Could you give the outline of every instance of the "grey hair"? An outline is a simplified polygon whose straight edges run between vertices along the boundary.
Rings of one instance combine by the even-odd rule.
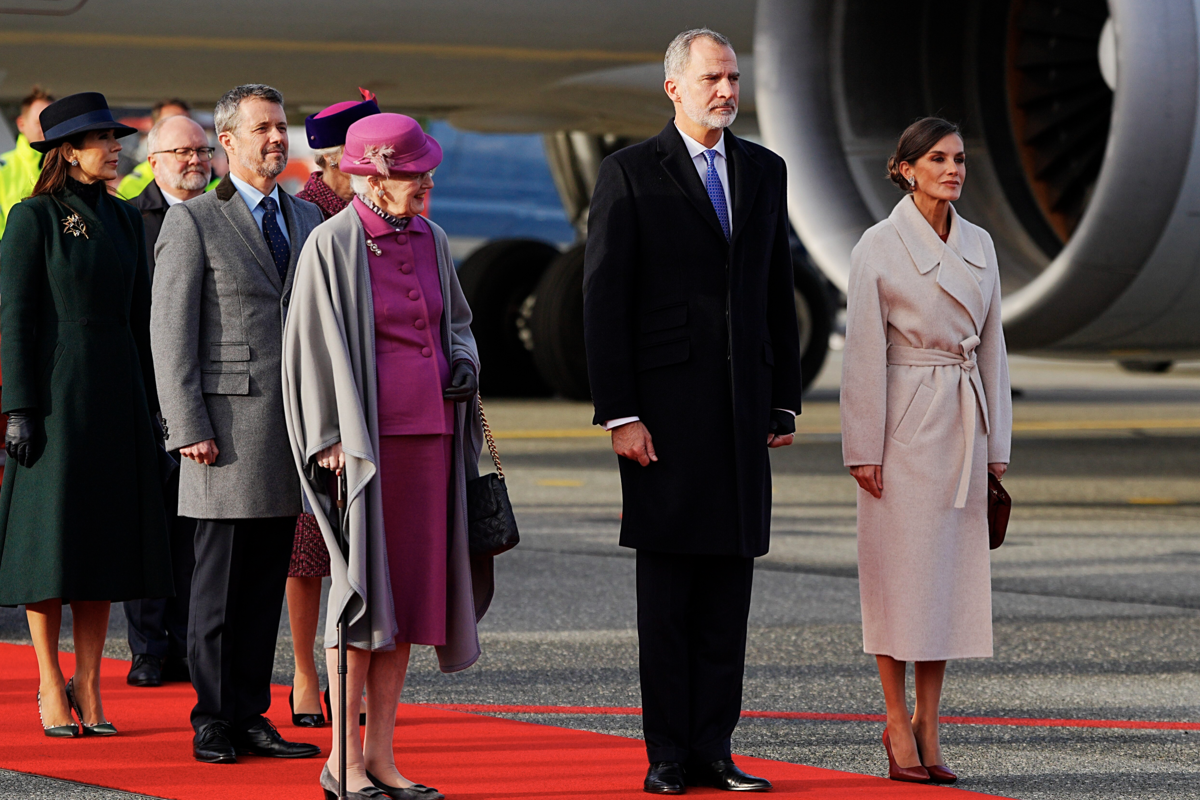
[[[277,90],[269,86],[261,84],[246,84],[235,87],[224,94],[217,103],[214,110],[214,126],[216,133],[229,132],[235,134],[240,121],[240,105],[244,100],[255,97],[274,103],[282,107],[284,103],[283,95]]]
[[[371,196],[369,180],[370,176],[354,174],[349,175],[351,188],[355,194],[363,197],[370,198]]]
[[[686,70],[690,61],[692,44],[699,38],[706,38],[719,45],[733,49],[731,42],[726,36],[707,28],[697,28],[682,32],[675,37],[667,47],[664,59],[664,68],[665,78],[669,80],[679,79]]]
[[[322,169],[333,168],[338,168],[338,163],[344,151],[344,144],[331,147],[316,149],[312,151],[313,158],[316,164]]]

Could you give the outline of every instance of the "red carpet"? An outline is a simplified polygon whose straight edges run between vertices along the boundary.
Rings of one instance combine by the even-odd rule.
[[[0,768],[60,778],[178,800],[221,800],[252,797],[258,800],[287,800],[322,797],[317,781],[323,759],[285,761],[244,756],[237,765],[204,765],[191,760],[188,714],[195,698],[189,685],[173,684],[157,689],[130,688],[124,681],[129,662],[106,660],[101,673],[107,715],[122,732],[117,738],[54,740],[42,736],[36,711],[37,667],[32,647],[0,644]],[[398,761],[407,778],[440,788],[450,800],[477,800],[509,798],[611,798],[615,800],[645,800],[640,788],[646,765],[644,746],[638,740],[406,704],[399,709]],[[831,800],[946,797],[956,790],[896,783],[884,779],[740,756],[738,762],[749,772],[770,778],[776,787],[771,796]],[[302,731],[289,726],[286,687],[275,687],[272,715],[286,738],[318,743],[328,752],[330,728]],[[689,789],[688,795],[729,795],[710,789]],[[64,653],[60,659],[69,678],[73,657]],[[531,775],[543,776],[535,787],[528,786]]]

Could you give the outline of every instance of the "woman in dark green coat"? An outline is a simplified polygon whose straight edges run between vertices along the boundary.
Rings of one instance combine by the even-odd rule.
[[[114,121],[102,95],[88,92],[60,99],[40,113],[46,141],[33,145],[47,154],[33,196],[12,208],[0,252],[0,359],[5,370],[1,409],[10,415],[4,443],[9,456],[0,493],[0,605],[25,605],[40,672],[39,710],[47,736],[77,736],[76,713],[85,735],[111,735],[117,731],[105,718],[99,692],[99,669],[112,601],[172,595],[171,564],[151,405],[156,397],[149,343],[150,282],[140,213],[109,195],[105,182],[116,177],[118,138],[134,131]],[[58,639],[64,602],[71,604],[77,672],[67,683],[58,664]]]

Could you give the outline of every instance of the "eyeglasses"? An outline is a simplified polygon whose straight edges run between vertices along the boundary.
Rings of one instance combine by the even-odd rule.
[[[397,180],[415,182],[423,182],[428,179],[432,179],[436,169],[421,173],[403,172],[393,173],[392,177]]]
[[[173,153],[177,161],[184,162],[190,161],[193,155],[198,156],[200,161],[211,161],[216,149],[212,147],[204,147],[202,148],[178,148],[171,150],[156,151],[150,154],[158,154]]]

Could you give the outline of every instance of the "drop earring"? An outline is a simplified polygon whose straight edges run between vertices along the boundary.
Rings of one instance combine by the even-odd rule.
[[[914,175],[907,178],[908,185],[909,183],[910,188],[915,188],[916,183]]]

